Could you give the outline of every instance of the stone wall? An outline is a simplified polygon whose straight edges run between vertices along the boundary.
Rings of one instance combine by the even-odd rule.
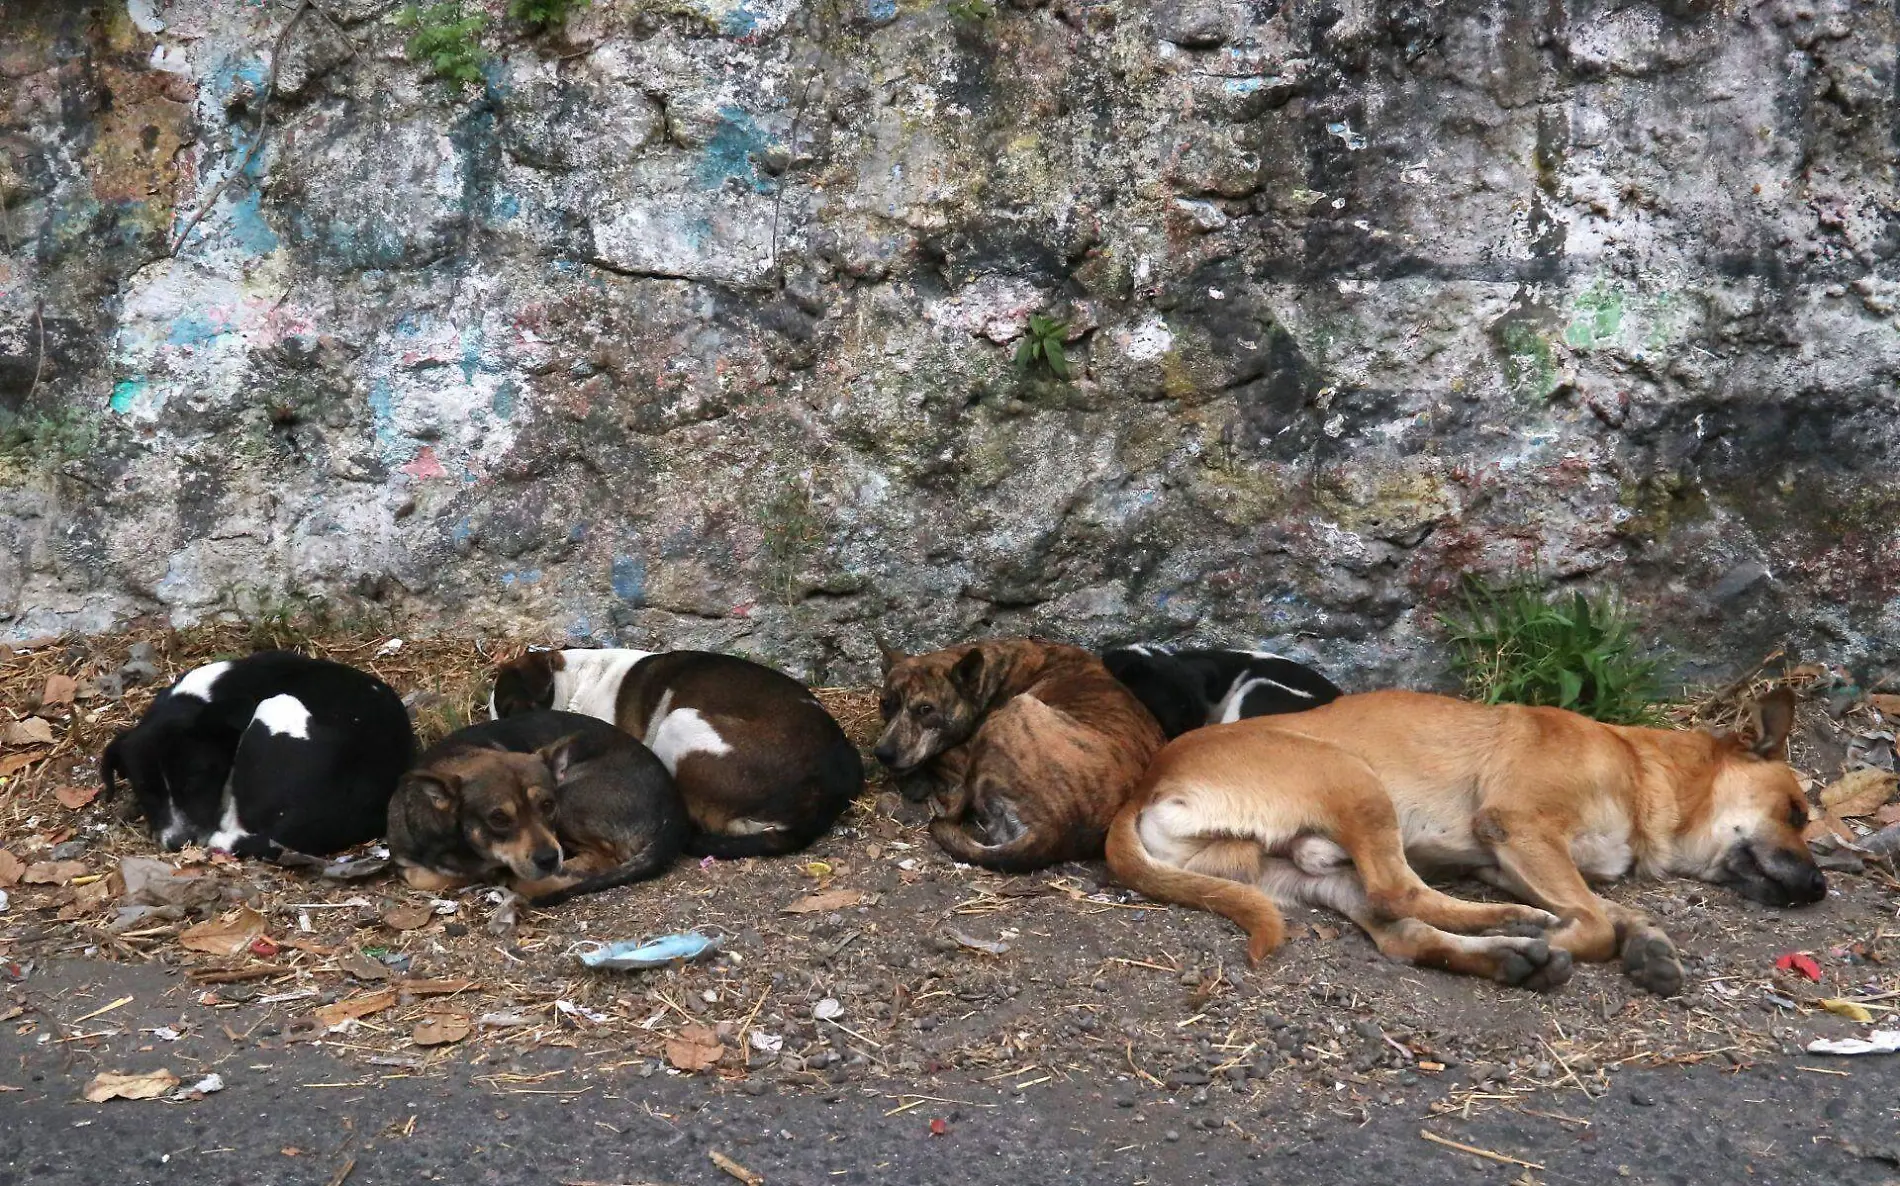
[[[1783,2],[1013,0],[986,18],[912,0],[595,0],[557,33],[532,35],[487,2],[485,85],[450,89],[410,62],[387,0],[0,0],[0,635],[103,628],[154,612],[176,622],[318,602],[428,628],[734,648],[834,681],[872,672],[872,628],[918,648],[987,633],[1037,632],[1087,643],[1151,637],[1244,641],[1316,657],[1349,679],[1437,677],[1436,615],[1462,574],[1523,570],[1624,593],[1688,675],[1734,671],[1785,639],[1809,655],[1887,665],[1900,638],[1895,12],[1891,3]],[[1072,379],[1018,372],[1011,359],[1032,312],[1063,318]]]

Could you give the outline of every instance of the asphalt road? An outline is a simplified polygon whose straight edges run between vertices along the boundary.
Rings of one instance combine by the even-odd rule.
[[[1149,1092],[1136,1099],[1111,1084],[1048,1082],[1020,1095],[999,1085],[910,1085],[960,1102],[928,1102],[891,1116],[899,1086],[883,1081],[822,1094],[773,1092],[754,1097],[713,1079],[618,1071],[535,1080],[536,1065],[496,1066],[458,1057],[447,1076],[408,1077],[301,1044],[231,1040],[218,1025],[202,1024],[175,1043],[141,1031],[179,1018],[173,980],[150,968],[89,964],[42,970],[0,999],[0,1015],[21,1004],[27,1011],[0,1025],[0,1164],[0,1186],[132,1186],[143,1183],[281,1183],[734,1184],[715,1152],[773,1183],[1021,1184],[1026,1183],[1584,1183],[1900,1183],[1900,1056],[1623,1072],[1601,1099],[1555,1091],[1510,1108],[1461,1117],[1431,1114],[1432,1091],[1364,1111],[1290,1086],[1267,1103],[1250,1126],[1205,1128],[1193,1107]],[[164,1065],[189,1080],[213,1068],[227,1081],[224,1091],[193,1101],[83,1101],[81,1090],[98,1070],[141,1071]],[[135,1000],[79,1031],[120,1027],[119,1039],[63,1042],[80,1002],[60,987],[83,977],[88,1003],[127,994]],[[1426,1140],[1421,1129],[1539,1167],[1482,1159]],[[573,1054],[545,1051],[548,1069]]]

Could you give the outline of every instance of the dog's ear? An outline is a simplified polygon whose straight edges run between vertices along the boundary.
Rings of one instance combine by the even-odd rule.
[[[1785,755],[1789,737],[1793,728],[1796,702],[1791,689],[1784,685],[1774,689],[1749,706],[1748,715],[1750,741],[1749,748],[1757,757],[1774,758]]]
[[[904,660],[907,656],[902,652],[889,647],[879,633],[873,631],[873,638],[879,652],[881,665],[881,674],[886,677],[896,665]]]
[[[584,741],[584,735],[577,733],[564,737],[541,748],[536,752],[548,766],[557,784],[565,778],[572,767],[581,760],[580,750]]]
[[[452,815],[459,810],[461,779],[454,774],[429,771],[412,771],[403,779],[406,783],[422,793],[433,808]]]
[[[951,684],[971,700],[981,702],[984,698],[981,694],[985,661],[981,647],[972,647],[953,666],[949,674]]]

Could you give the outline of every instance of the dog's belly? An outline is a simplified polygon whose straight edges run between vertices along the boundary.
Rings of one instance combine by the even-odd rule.
[[[1406,860],[1422,875],[1462,873],[1492,865],[1494,861],[1487,849],[1475,838],[1469,818],[1446,819],[1425,811],[1400,811],[1400,823]]]
[[[1613,881],[1627,874],[1634,862],[1634,854],[1627,832],[1611,830],[1586,832],[1574,837],[1569,845],[1573,862],[1586,878],[1599,881]]]

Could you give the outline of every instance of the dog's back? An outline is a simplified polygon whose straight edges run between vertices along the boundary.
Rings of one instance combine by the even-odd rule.
[[[1153,644],[1135,644],[1104,651],[1103,664],[1152,712],[1170,740],[1194,728],[1259,716],[1302,711],[1331,702],[1343,693],[1323,674],[1299,662],[1263,652],[1212,648],[1177,649]]]

